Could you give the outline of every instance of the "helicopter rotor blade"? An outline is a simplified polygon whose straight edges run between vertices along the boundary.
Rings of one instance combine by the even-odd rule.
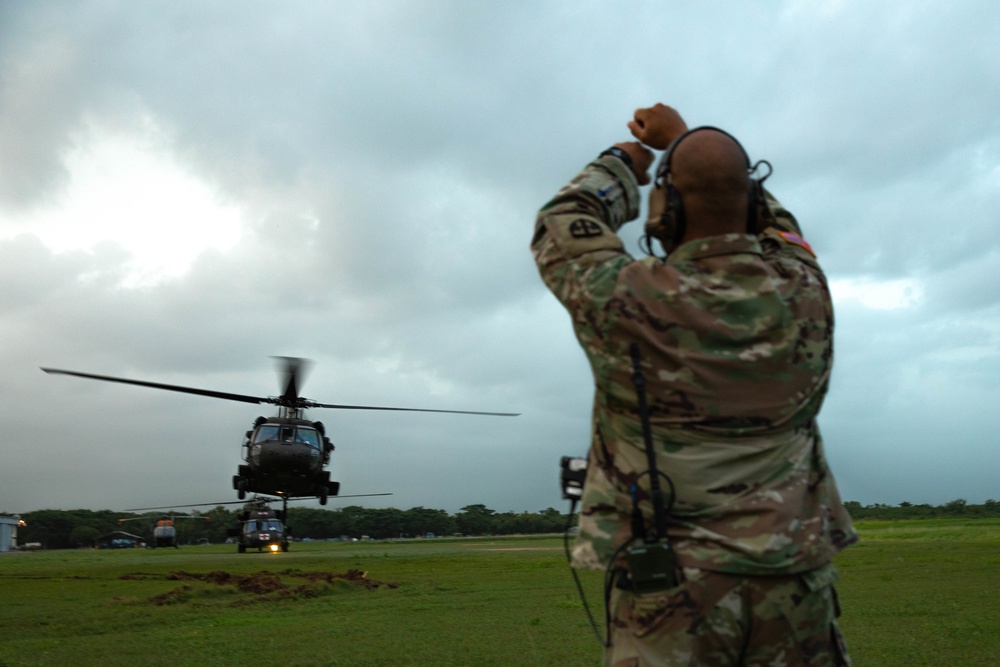
[[[253,501],[253,499],[222,502],[212,503],[205,503],[178,505],[159,507],[137,508],[125,509],[121,511],[145,511],[166,510],[180,508],[226,505],[243,505]],[[391,493],[373,493],[369,494],[360,494],[329,496],[330,500],[342,498],[381,496],[394,495]],[[312,495],[287,499],[290,501],[313,499]],[[278,502],[281,498],[261,498],[269,502]]]
[[[410,408],[388,407],[355,405],[329,404],[310,402],[308,407],[359,410],[400,411],[425,412],[476,415],[497,416],[502,416],[509,417],[518,416],[522,413],[485,412],[481,411],[470,411]]]
[[[168,384],[144,381],[65,370],[41,367],[41,370],[47,373],[67,375],[90,379],[141,386],[165,390],[211,397],[235,401],[258,404],[273,403],[273,399],[265,397],[258,397]]]
[[[298,396],[299,373],[308,365],[308,360],[294,357],[277,357],[284,361],[284,393],[278,397],[261,397],[161,383],[42,367],[40,369],[46,373],[68,375],[88,379],[127,384],[255,404],[268,404],[300,408],[320,408],[362,410],[419,412],[514,417],[521,413],[515,413],[430,409],[319,403]]]

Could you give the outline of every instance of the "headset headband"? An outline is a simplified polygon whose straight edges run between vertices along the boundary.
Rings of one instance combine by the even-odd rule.
[[[675,138],[666,149],[658,165],[655,180],[659,181],[669,175],[674,152],[683,139],[698,131],[709,130],[718,132],[731,139],[740,149],[744,157],[748,172],[752,170],[749,157],[742,145],[733,135],[718,127],[705,125],[693,128],[686,131]]]

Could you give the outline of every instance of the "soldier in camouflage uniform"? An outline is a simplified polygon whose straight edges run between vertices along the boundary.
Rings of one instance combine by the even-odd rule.
[[[618,569],[608,605],[612,620],[604,664],[617,667],[645,665],[825,666],[850,664],[838,625],[833,555],[858,540],[824,455],[816,418],[828,385],[832,361],[833,310],[825,276],[793,216],[762,188],[755,219],[750,163],[738,141],[716,128],[689,130],[675,110],[662,104],[637,111],[628,128],[640,142],[623,142],[601,154],[539,211],[531,247],[543,280],[568,311],[595,378],[592,437],[573,559],[574,568]],[[646,526],[651,525],[650,479],[629,349],[631,342],[640,346],[657,468],[672,480],[667,532],[677,563],[678,586],[646,594],[633,592],[623,548],[642,540],[632,533],[633,485]],[[668,256],[635,259],[626,252],[616,230],[639,215],[641,185],[648,183],[653,154],[643,144],[671,156],[651,192],[649,231],[661,240]],[[666,238],[657,227],[669,185],[678,193],[683,211],[682,234]]]

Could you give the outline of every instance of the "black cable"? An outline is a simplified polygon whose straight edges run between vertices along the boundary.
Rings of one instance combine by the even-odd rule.
[[[650,475],[650,492],[653,509],[653,523],[656,539],[665,539],[667,534],[666,527],[666,515],[663,505],[659,475],[654,451],[648,405],[645,393],[645,379],[641,369],[640,349],[637,343],[632,342],[629,347],[633,365],[633,373],[632,378],[636,391],[648,468]]]
[[[615,568],[614,565],[618,557],[635,539],[634,535],[633,538],[620,545],[611,556],[607,567],[605,571],[604,586],[605,626],[607,639],[603,646],[608,649],[611,645],[611,624],[612,618],[610,604],[611,593],[612,587],[616,585],[616,579],[628,574],[627,570],[619,568]]]
[[[656,470],[657,476],[665,480],[669,488],[669,502],[664,508],[664,514],[669,515],[672,509],[676,499],[676,491],[675,486],[671,478],[667,474],[660,470]],[[644,475],[650,475],[650,471],[647,470],[639,474],[633,484],[633,492],[632,496],[633,502],[633,507],[636,508],[638,503],[636,492],[638,486],[638,482]]]
[[[572,558],[569,545],[569,531],[572,527],[572,523],[575,513],[576,499],[572,500],[565,529],[563,534],[564,540],[564,549],[567,560],[570,566],[570,570],[591,626],[599,642],[604,646],[609,646],[601,635],[594,618],[589,607],[583,587],[575,568],[572,565]]]

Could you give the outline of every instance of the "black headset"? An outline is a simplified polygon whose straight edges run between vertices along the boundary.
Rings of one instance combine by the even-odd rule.
[[[652,254],[650,237],[658,239],[668,253],[678,246],[686,231],[686,222],[681,195],[674,187],[670,178],[672,158],[677,146],[687,137],[696,132],[710,130],[718,132],[728,137],[738,146],[744,157],[748,176],[750,182],[746,228],[748,234],[757,234],[774,221],[764,195],[763,183],[772,174],[772,168],[769,162],[762,160],[752,164],[748,155],[740,142],[731,134],[717,127],[711,126],[700,126],[689,130],[676,137],[667,148],[658,165],[653,187],[663,187],[665,191],[665,206],[662,214],[657,219],[649,218],[645,226],[646,236],[645,240],[647,251]],[[767,166],[767,174],[758,178],[751,178],[762,164]]]

